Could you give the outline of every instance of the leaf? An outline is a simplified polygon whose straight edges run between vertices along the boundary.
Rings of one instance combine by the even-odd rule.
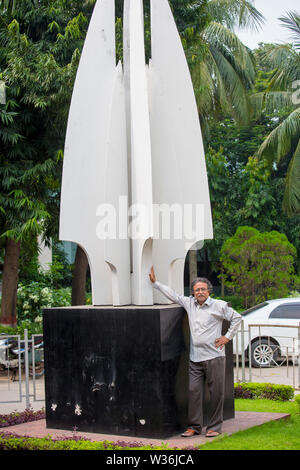
[[[295,138],[299,138],[300,132],[300,107],[295,110],[278,126],[268,135],[259,149],[257,153],[259,158],[265,157],[271,161],[276,161],[278,162],[290,152],[293,146],[293,142],[295,141]]]
[[[286,27],[292,32],[291,39],[294,40],[294,46],[297,50],[298,49],[300,48],[300,16],[298,12],[296,11],[292,11],[287,13],[287,16],[282,17],[278,18],[283,22],[285,27]]]
[[[296,149],[289,164],[288,171],[287,171],[285,188],[283,204],[284,208],[289,215],[297,213],[300,213],[300,138]]]

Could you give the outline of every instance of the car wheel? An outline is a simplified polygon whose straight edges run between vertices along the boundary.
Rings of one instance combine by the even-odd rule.
[[[251,347],[251,362],[253,367],[258,368],[265,368],[274,366],[277,361],[278,357],[278,345],[271,341],[264,339],[254,341]]]

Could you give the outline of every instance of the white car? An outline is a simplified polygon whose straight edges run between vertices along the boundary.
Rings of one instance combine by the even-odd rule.
[[[289,298],[269,300],[262,303],[242,312],[244,327],[244,344],[245,358],[249,358],[249,344],[251,341],[251,365],[254,367],[270,367],[278,365],[280,361],[286,358],[292,358],[297,359],[298,355],[298,339],[300,336],[300,298]],[[233,351],[235,355],[238,348],[238,354],[241,355],[243,340],[241,331],[237,332],[238,346],[235,338],[233,341]]]

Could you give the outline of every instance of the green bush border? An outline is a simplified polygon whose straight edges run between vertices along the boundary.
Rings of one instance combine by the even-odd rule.
[[[299,394],[295,396],[295,401],[298,407],[298,411],[300,414],[300,396]]]
[[[234,383],[234,398],[244,398],[248,399],[265,398],[273,400],[288,401],[294,399],[294,390],[292,386],[279,384],[263,383],[256,383],[253,382],[249,383]]]
[[[142,443],[136,442],[127,443],[122,441],[115,442],[107,441],[93,441],[83,438],[65,438],[53,439],[51,435],[41,438],[36,438],[25,436],[18,436],[13,434],[9,434],[4,432],[0,432],[0,450],[63,450],[67,451],[76,450],[168,450],[179,449],[176,447],[169,447],[169,445],[162,442],[160,446],[148,445],[143,445]],[[198,450],[195,447],[194,450]]]

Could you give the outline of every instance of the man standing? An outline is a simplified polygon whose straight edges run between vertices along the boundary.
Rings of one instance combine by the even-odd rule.
[[[204,381],[207,380],[210,395],[211,415],[206,430],[206,437],[214,437],[220,434],[223,421],[223,412],[225,377],[225,344],[231,340],[237,331],[242,317],[224,301],[211,298],[212,284],[205,278],[196,278],[191,285],[192,296],[178,295],[175,291],[157,281],[152,267],[149,276],[154,288],[156,288],[170,300],[184,307],[188,315],[191,336],[190,347],[189,376],[188,428],[181,436],[188,437],[201,433],[203,425],[203,411]],[[221,333],[223,320],[229,321],[231,326],[223,337]]]

